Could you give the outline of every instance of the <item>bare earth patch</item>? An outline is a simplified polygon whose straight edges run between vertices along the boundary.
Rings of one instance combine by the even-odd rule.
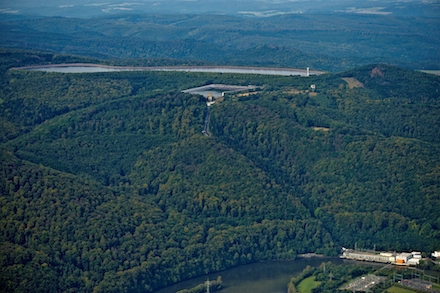
[[[297,94],[303,93],[305,91],[301,91],[295,88],[291,88],[290,90],[286,91],[285,92],[285,93],[290,94],[296,95]]]
[[[384,74],[380,68],[378,67],[376,67],[372,69],[371,72],[370,77],[373,78],[376,76],[378,76],[383,77],[384,75]]]
[[[236,94],[237,97],[241,97],[245,96],[246,97],[251,95],[258,94],[258,92],[246,92],[248,93]]]
[[[322,127],[313,127],[313,130],[316,131],[325,131],[326,132],[330,130],[330,128]]]
[[[341,78],[345,81],[346,81],[349,87],[349,89],[357,88],[361,88],[364,87],[363,83],[362,83],[358,80],[355,78]]]

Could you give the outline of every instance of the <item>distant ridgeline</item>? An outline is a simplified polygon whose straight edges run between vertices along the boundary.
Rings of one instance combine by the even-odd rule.
[[[382,251],[417,251],[428,253],[440,249],[440,96],[440,77],[386,65],[369,65],[341,73],[306,77],[218,73],[154,72],[120,72],[73,74],[17,71],[8,68],[41,63],[91,62],[83,58],[30,51],[2,49],[0,53],[0,238],[0,292],[151,292],[179,281],[262,260],[295,259],[299,254],[310,253],[338,255],[340,247],[375,248]],[[209,84],[255,86],[252,92],[227,93],[206,111],[206,98],[181,91]],[[209,136],[204,135],[205,119],[209,119]]]
[[[152,14],[127,14],[85,18],[65,17],[28,17],[0,21],[0,46],[5,47],[46,50],[103,59],[122,59],[118,63],[133,62],[125,58],[134,58],[140,63],[147,59],[168,63],[176,62],[183,63],[203,63],[221,65],[262,66],[272,67],[313,68],[319,70],[338,72],[362,65],[380,62],[395,64],[411,68],[426,69],[440,69],[440,37],[438,33],[438,21],[436,17],[428,18],[399,17],[392,15],[377,15],[344,13],[275,15],[271,17],[245,17],[221,15]]]

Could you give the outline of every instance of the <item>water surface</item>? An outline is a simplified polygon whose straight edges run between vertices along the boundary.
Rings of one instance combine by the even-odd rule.
[[[298,275],[307,265],[318,267],[322,262],[326,262],[330,261],[336,264],[342,264],[344,260],[337,258],[313,258],[311,259],[300,259],[293,261],[282,261],[260,262],[241,266],[217,273],[207,275],[178,283],[154,292],[157,293],[174,293],[180,290],[189,289],[204,282],[208,279],[213,280],[217,278],[217,276],[221,276],[223,281],[223,289],[218,293],[264,293],[287,292],[287,285],[291,278]]]
[[[37,67],[28,69],[26,70],[35,71],[53,72],[60,73],[86,73],[107,72],[128,71],[133,71],[133,70],[121,68],[102,67],[96,66],[55,66],[53,67]]]
[[[92,64],[77,64],[65,65],[64,64],[51,66],[46,65],[42,66],[34,66],[19,68],[16,69],[21,69],[35,71],[55,72],[62,73],[90,73],[103,72],[126,71],[170,71],[193,72],[222,73],[254,74],[276,75],[285,76],[306,76],[306,71],[301,69],[281,68],[250,67],[232,67],[225,66],[221,67],[209,66],[211,67],[190,66],[184,67],[180,66],[172,67],[134,67],[112,66],[103,66]],[[324,72],[316,71],[310,71],[310,75],[322,74]]]

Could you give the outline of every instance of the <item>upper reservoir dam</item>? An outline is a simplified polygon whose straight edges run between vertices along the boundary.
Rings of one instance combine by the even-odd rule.
[[[224,66],[170,66],[148,67],[124,66],[111,66],[98,64],[82,63],[76,63],[72,64],[60,64],[40,65],[12,68],[15,70],[22,70],[39,71],[65,73],[90,73],[103,72],[126,71],[170,71],[193,72],[222,73],[251,74],[273,75],[288,76],[304,76],[324,74],[326,72],[306,69],[282,68],[258,67]]]

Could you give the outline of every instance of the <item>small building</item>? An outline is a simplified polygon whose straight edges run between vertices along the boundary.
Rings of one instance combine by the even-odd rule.
[[[408,260],[407,263],[409,265],[415,266],[419,264],[421,259],[419,258],[412,258]]]
[[[421,259],[422,257],[422,256],[421,252],[412,251],[414,252],[412,252],[413,258],[417,259]]]
[[[434,253],[432,253],[432,256],[435,258],[440,258],[440,251],[434,251]]]
[[[407,264],[409,260],[413,257],[412,253],[401,253],[397,255],[396,256],[396,264]]]
[[[381,256],[385,256],[389,257],[393,256],[393,254],[389,252],[381,252],[380,254]]]

